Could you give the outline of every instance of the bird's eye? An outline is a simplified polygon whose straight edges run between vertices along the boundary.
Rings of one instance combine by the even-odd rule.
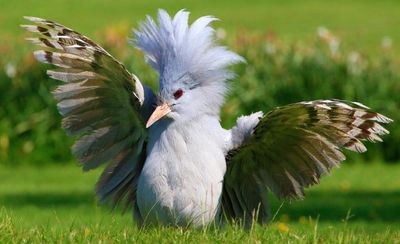
[[[173,95],[175,99],[179,99],[183,94],[183,93],[182,89],[177,89],[179,90],[175,91]]]

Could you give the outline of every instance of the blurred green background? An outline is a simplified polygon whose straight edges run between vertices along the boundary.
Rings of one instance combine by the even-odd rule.
[[[49,66],[37,63],[32,56],[33,47],[23,39],[29,36],[18,25],[26,23],[21,16],[36,16],[53,20],[83,33],[102,45],[121,61],[146,84],[156,88],[157,75],[143,62],[143,55],[127,43],[131,28],[136,28],[138,20],[143,20],[146,14],[154,16],[158,8],[163,8],[172,14],[183,7],[191,12],[191,21],[202,15],[213,15],[222,20],[214,23],[217,40],[245,57],[248,63],[234,66],[237,76],[231,83],[232,89],[221,114],[223,124],[227,128],[233,125],[237,116],[260,110],[267,112],[275,107],[298,101],[335,98],[359,101],[396,121],[387,127],[392,134],[384,137],[384,143],[372,144],[367,142],[368,152],[362,155],[347,154],[349,159],[345,163],[354,165],[345,167],[336,179],[335,172],[326,187],[312,189],[308,200],[299,205],[284,208],[277,219],[299,221],[304,216],[321,214],[321,220],[339,221],[345,216],[348,209],[355,208],[356,218],[364,223],[377,222],[377,230],[382,230],[387,222],[399,227],[400,216],[393,213],[400,204],[399,181],[400,165],[389,165],[400,162],[400,105],[400,2],[396,0],[331,1],[317,0],[228,1],[194,0],[170,1],[158,0],[150,1],[94,1],[61,0],[49,1],[38,0],[14,1],[0,0],[0,204],[21,219],[29,212],[34,217],[27,225],[56,221],[46,208],[50,206],[62,215],[68,215],[78,208],[77,215],[87,213],[94,205],[90,199],[94,199],[91,188],[99,171],[88,176],[80,173],[69,150],[73,142],[60,128],[60,119],[50,92],[59,82],[49,79],[44,72]],[[95,217],[90,214],[84,218],[92,224],[100,218],[108,218],[107,211],[96,209]],[[74,182],[73,186],[63,188],[72,177]],[[375,181],[369,181],[364,175],[377,176]],[[330,201],[330,195],[338,196],[337,201]],[[272,206],[276,210],[280,203],[276,202]],[[59,194],[55,185],[63,190]],[[376,204],[364,204],[376,200]]]

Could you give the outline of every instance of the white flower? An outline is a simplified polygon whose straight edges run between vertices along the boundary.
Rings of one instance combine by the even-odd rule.
[[[329,30],[325,27],[323,26],[321,26],[317,28],[317,34],[320,38],[324,39],[328,39],[330,36],[331,35]]]
[[[354,51],[350,52],[350,53],[348,57],[348,62],[352,64],[356,64],[361,60],[361,56],[358,52]]]
[[[339,53],[340,49],[340,40],[329,31],[326,27],[320,26],[317,30],[317,34],[323,41],[327,43],[330,51],[332,55],[336,55]]]
[[[383,49],[389,49],[391,48],[393,43],[392,38],[388,36],[384,36],[382,39],[381,46]]]
[[[354,75],[357,75],[361,73],[362,71],[362,60],[361,55],[357,52],[353,51],[348,55],[347,62],[347,68],[350,73]]]
[[[221,40],[225,39],[226,35],[226,33],[225,29],[221,28],[218,28],[216,31],[216,38],[220,40]]]
[[[272,55],[276,53],[276,48],[274,44],[270,42],[266,42],[265,47],[265,51],[267,54]]]
[[[332,38],[328,40],[328,43],[331,54],[335,55],[339,52],[340,46],[340,42],[337,38],[333,37]]]
[[[10,78],[14,78],[16,75],[16,67],[15,65],[11,63],[7,63],[5,67],[4,67],[6,75]]]

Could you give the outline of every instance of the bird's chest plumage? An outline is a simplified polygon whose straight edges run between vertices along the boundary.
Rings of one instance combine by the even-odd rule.
[[[168,125],[166,129],[161,126],[150,132],[147,158],[139,180],[137,195],[138,206],[143,220],[148,223],[156,223],[184,225],[192,224],[198,226],[210,223],[218,212],[223,180],[226,168],[224,153],[224,140],[225,132],[218,123],[203,123],[199,122],[185,126],[179,125]]]

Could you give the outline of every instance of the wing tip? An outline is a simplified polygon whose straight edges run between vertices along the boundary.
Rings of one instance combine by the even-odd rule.
[[[375,117],[376,118],[378,122],[384,123],[386,124],[394,122],[395,121],[390,118],[378,113]]]
[[[51,53],[43,50],[37,50],[33,52],[34,57],[40,62],[45,63],[51,63]]]
[[[32,32],[36,32],[37,28],[35,25],[24,24],[20,24],[20,27],[28,31]]]
[[[40,19],[40,18],[32,16],[23,16],[24,19],[29,21],[33,21],[36,22],[36,20]]]
[[[348,150],[359,153],[363,153],[367,151],[367,149],[365,145],[362,142],[355,138],[352,138],[342,146]]]
[[[370,110],[369,109],[371,108],[359,102],[352,102],[352,104],[353,104],[364,109]]]

